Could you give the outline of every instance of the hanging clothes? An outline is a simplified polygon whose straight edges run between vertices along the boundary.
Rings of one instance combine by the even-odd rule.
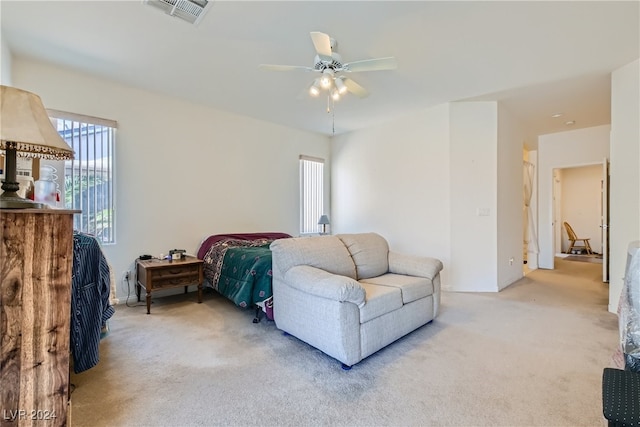
[[[95,237],[87,234],[75,231],[73,238],[73,252],[72,287],[71,304],[71,349],[74,365],[74,373],[80,373],[93,367],[99,362],[99,345],[102,327],[115,312],[109,301],[110,291],[110,269],[99,243]]]

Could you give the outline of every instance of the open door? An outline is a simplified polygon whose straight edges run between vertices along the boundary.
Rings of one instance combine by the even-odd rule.
[[[553,178],[552,189],[553,193],[552,198],[553,236],[552,257],[553,261],[549,269],[555,269],[555,255],[563,252],[562,247],[562,173],[562,169],[553,169]]]
[[[602,255],[603,260],[602,267],[603,282],[609,282],[609,218],[609,166],[608,159],[604,158],[602,165],[602,183],[601,194],[602,198],[601,209]]]

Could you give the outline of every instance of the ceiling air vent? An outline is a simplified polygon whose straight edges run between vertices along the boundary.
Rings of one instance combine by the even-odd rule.
[[[193,24],[198,24],[208,9],[212,5],[213,1],[203,0],[144,0],[144,3],[159,9],[163,11],[167,14],[186,21]]]

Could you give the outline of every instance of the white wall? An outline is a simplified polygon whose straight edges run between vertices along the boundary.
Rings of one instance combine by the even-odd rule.
[[[333,138],[332,150],[332,184],[333,230],[337,233],[376,231],[388,239],[393,250],[437,257],[444,262],[443,289],[453,291],[497,291],[522,275],[522,145],[518,143],[520,137],[515,122],[504,111],[503,124],[498,125],[499,106],[493,102],[470,102],[441,105],[382,125]],[[513,264],[498,265],[498,252],[514,257]],[[498,154],[499,146],[512,143],[502,152]],[[504,182],[498,186],[498,175]],[[498,217],[505,223],[498,226]]]
[[[451,104],[450,133],[450,166],[449,183],[451,190],[451,250],[452,270],[450,278],[454,290],[469,291],[498,291],[497,279],[497,187],[498,161],[497,146],[497,123],[498,117],[497,104],[493,102],[462,102]],[[485,210],[481,215],[478,210]]]
[[[521,125],[517,119],[499,103],[498,105],[497,173],[497,280],[498,288],[502,289],[523,276],[523,251],[522,226],[524,218],[523,209],[524,186],[522,156],[525,137]],[[516,240],[514,236],[519,234],[521,238]]]
[[[612,72],[611,141],[610,186],[610,264],[609,311],[616,312],[620,293],[622,289],[627,245],[631,241],[640,239],[640,59]]]
[[[7,86],[12,86],[12,77],[11,73],[12,61],[12,54],[4,38],[0,32],[0,84]]]
[[[539,165],[538,184],[538,224],[540,251],[539,258],[539,268],[554,269],[554,236],[553,213],[553,169],[598,164],[609,156],[609,141],[610,125],[604,125],[595,127],[538,136],[538,161]]]
[[[590,238],[590,245],[595,252],[602,253],[601,218],[602,196],[601,191],[603,170],[602,165],[587,166],[563,169],[562,179],[561,216],[561,223],[568,222],[576,233],[578,238]],[[557,252],[560,248],[565,253],[569,245],[567,231],[562,226],[561,233],[561,246],[556,246]],[[578,240],[577,245],[582,245],[584,242]]]
[[[280,231],[297,234],[299,230],[299,154],[325,158],[330,166],[330,142],[327,137],[295,130],[223,112],[177,99],[128,87],[98,78],[38,62],[14,57],[13,78],[16,85],[40,95],[47,108],[84,114],[118,121],[116,153],[116,211],[117,243],[103,248],[119,279],[124,271],[133,269],[135,258],[144,253],[156,255],[174,248],[183,248],[194,254],[202,238],[212,234],[231,232]],[[126,290],[119,284],[117,293],[121,299]],[[331,171],[327,167],[327,187]]]
[[[442,274],[443,287],[447,287],[446,275],[450,274],[450,239],[448,115],[450,110],[446,104],[388,123],[360,131],[334,137],[332,147],[332,206],[333,210],[332,229],[334,233],[366,232],[373,231],[383,235],[389,242],[391,249],[399,252],[438,257],[445,265],[445,270]]]

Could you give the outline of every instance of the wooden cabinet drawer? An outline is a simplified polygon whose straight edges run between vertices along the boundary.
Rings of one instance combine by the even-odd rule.
[[[199,265],[185,265],[183,266],[177,265],[165,268],[152,270],[151,274],[154,280],[161,280],[167,278],[175,278],[189,276],[193,277],[197,282],[199,273]]]
[[[198,282],[198,275],[196,271],[196,274],[192,274],[182,275],[178,274],[171,276],[167,276],[159,278],[154,278],[152,284],[153,289],[168,288],[170,287],[185,286],[199,283]]]
[[[202,302],[203,261],[191,256],[186,256],[183,260],[171,261],[153,259],[149,260],[136,260],[136,273],[137,277],[136,292],[139,302],[140,300],[141,287],[146,290],[147,314],[150,314],[151,294],[152,291],[180,287],[185,287],[186,294],[188,285],[198,285],[198,302]]]

